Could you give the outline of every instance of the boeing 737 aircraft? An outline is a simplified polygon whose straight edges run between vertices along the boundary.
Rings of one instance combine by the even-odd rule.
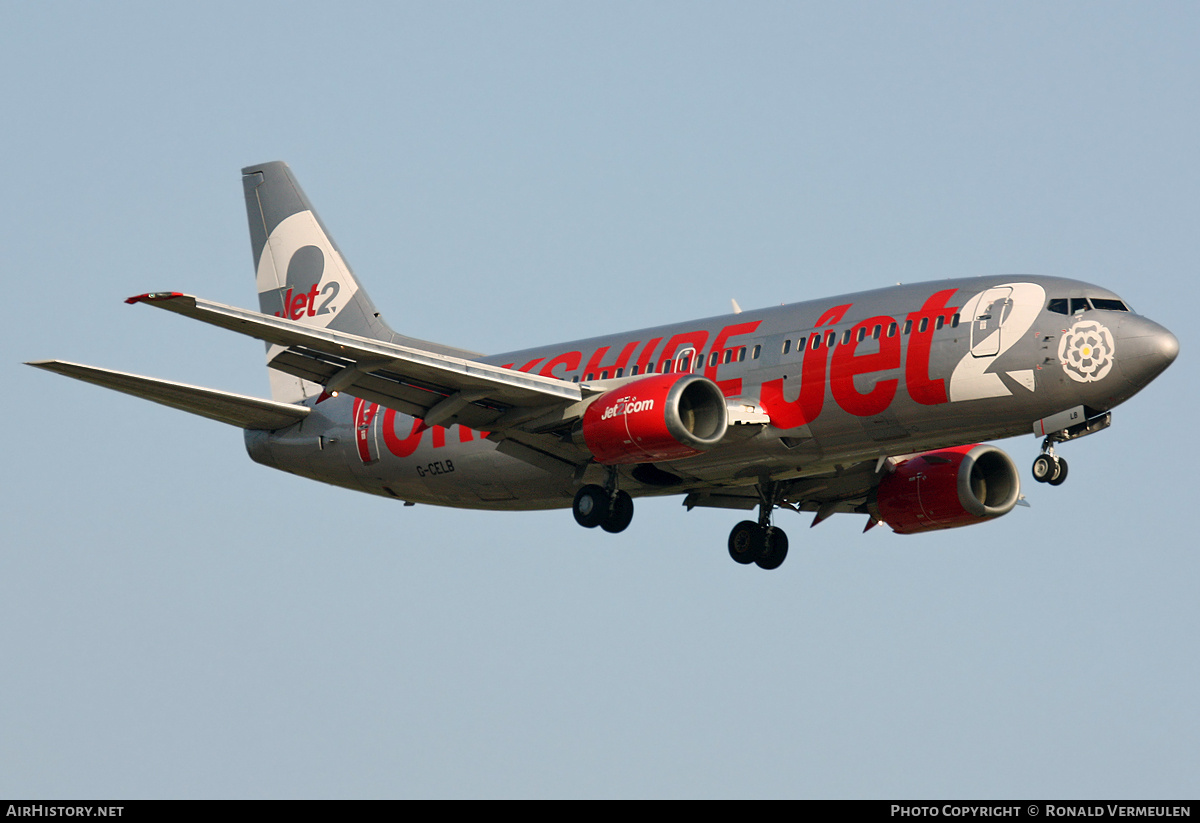
[[[1019,473],[1008,454],[981,441],[1031,433],[1043,438],[1032,477],[1051,486],[1064,482],[1068,468],[1054,446],[1107,428],[1114,408],[1149,384],[1178,354],[1178,339],[1105,288],[1057,277],[1018,275],[979,277],[899,286],[489,356],[403,336],[392,331],[359,283],[287,166],[276,161],[242,170],[261,311],[241,309],[174,292],[154,292],[128,298],[266,341],[272,400],[262,399],[56,360],[29,364],[241,427],[253,461],[339,486],[415,503],[495,510],[570,508],[581,526],[620,533],[631,523],[636,496],[683,495],[684,505],[758,511],[732,528],[727,548],[735,561],[774,570],[786,559],[789,540],[771,518],[775,507],[815,513],[814,524],[836,512],[858,513],[903,535],[974,524],[1008,513],[1020,500]]]

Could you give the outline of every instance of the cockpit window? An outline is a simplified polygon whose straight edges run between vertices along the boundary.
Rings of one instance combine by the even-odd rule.
[[[1091,309],[1107,311],[1117,311],[1126,312],[1131,311],[1123,301],[1113,298],[1077,298],[1053,298],[1048,301],[1047,310],[1053,312],[1066,315],[1074,314]]]

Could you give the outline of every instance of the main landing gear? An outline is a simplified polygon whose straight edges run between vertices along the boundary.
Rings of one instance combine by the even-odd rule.
[[[1068,472],[1068,465],[1066,460],[1056,455],[1054,451],[1052,439],[1048,437],[1043,442],[1042,446],[1043,452],[1033,461],[1032,472],[1034,478],[1037,482],[1046,483],[1055,486],[1061,485],[1066,479]]]
[[[730,556],[741,565],[755,564],[763,569],[772,570],[782,565],[788,554],[788,539],[785,532],[771,524],[771,513],[777,506],[789,506],[778,494],[778,486],[774,483],[763,483],[756,486],[760,499],[758,521],[742,521],[735,526],[729,536],[728,545]],[[633,502],[629,494],[616,488],[616,474],[612,473],[605,486],[590,484],[582,486],[575,495],[572,506],[573,516],[578,524],[587,528],[599,527],[610,533],[620,533],[630,525],[634,509]]]
[[[774,496],[773,484],[766,484],[767,491],[762,484],[758,487],[760,498],[758,522],[744,521],[737,524],[730,533],[728,545],[730,555],[737,563],[745,565],[753,563],[766,570],[777,569],[786,559],[788,551],[788,538],[784,531],[773,526],[770,521],[771,512],[778,503]]]
[[[620,533],[630,525],[634,511],[633,501],[628,493],[616,489],[613,482],[611,490],[594,484],[585,485],[576,493],[572,507],[574,516],[578,524],[590,529],[599,526],[605,531],[611,533]]]

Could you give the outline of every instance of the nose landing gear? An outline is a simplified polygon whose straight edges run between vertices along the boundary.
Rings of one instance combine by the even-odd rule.
[[[1113,420],[1111,412],[1095,413],[1081,422],[1064,428],[1053,429],[1046,423],[1069,416],[1073,420],[1090,412],[1085,406],[1079,406],[1035,423],[1034,432],[1047,434],[1041,444],[1041,454],[1033,461],[1032,472],[1035,481],[1057,486],[1062,484],[1067,477],[1068,469],[1066,461],[1054,453],[1054,445],[1083,437],[1108,428]]]

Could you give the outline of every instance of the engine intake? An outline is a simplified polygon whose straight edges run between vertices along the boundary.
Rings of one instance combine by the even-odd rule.
[[[584,414],[580,430],[585,444],[598,462],[609,465],[643,463],[681,459],[697,455],[717,445],[725,435],[728,425],[726,399],[715,383],[701,376],[692,374],[664,374],[644,377],[602,394],[589,405]]]
[[[1020,495],[1019,473],[1011,458],[1003,451],[993,446],[976,444],[928,452],[911,457],[901,462],[879,483],[871,505],[871,514],[886,523],[897,533],[910,534],[969,525],[1004,515],[1014,508]]]

